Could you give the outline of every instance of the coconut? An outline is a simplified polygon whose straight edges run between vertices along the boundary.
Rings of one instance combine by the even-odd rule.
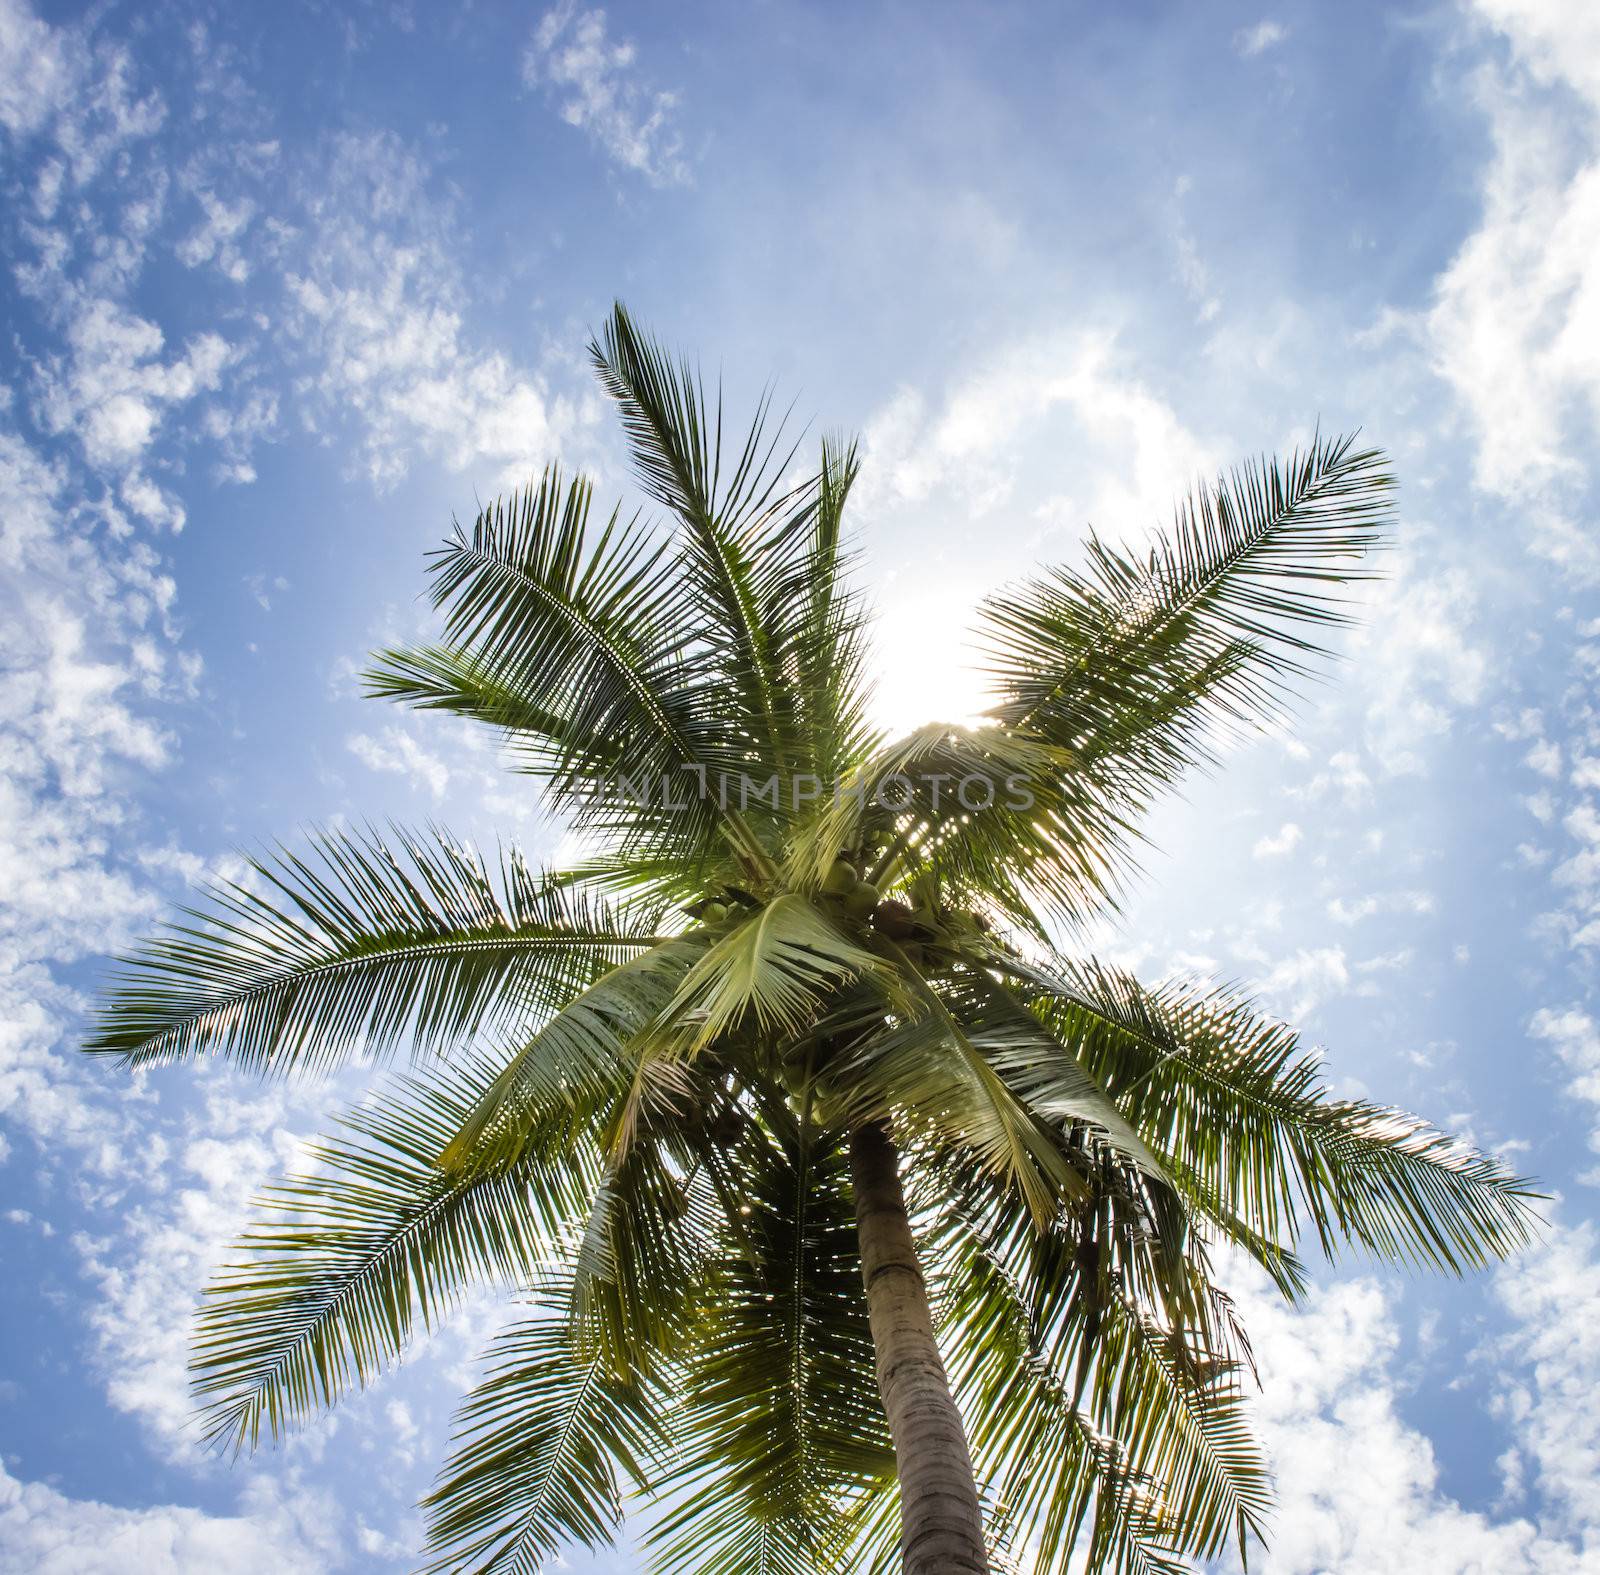
[[[727,905],[720,901],[712,901],[706,905],[702,912],[701,917],[703,923],[709,925],[717,924],[727,919],[729,911]]]
[[[822,890],[827,894],[844,896],[852,892],[858,883],[857,873],[852,865],[841,857],[835,861],[822,883]]]
[[[874,912],[880,900],[879,888],[863,880],[849,892],[845,906],[854,917],[866,918]]]
[[[891,938],[908,937],[912,932],[914,924],[911,908],[894,898],[879,903],[875,911],[874,920],[878,929]]]

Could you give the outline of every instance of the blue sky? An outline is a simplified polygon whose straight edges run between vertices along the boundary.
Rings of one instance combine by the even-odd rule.
[[[250,1196],[360,1086],[260,1086],[210,1066],[131,1081],[72,1049],[99,962],[236,851],[338,817],[432,818],[552,854],[562,835],[481,738],[356,699],[353,672],[373,644],[424,627],[421,556],[458,514],[557,455],[626,493],[618,441],[582,364],[583,342],[614,296],[724,373],[736,401],[775,376],[803,420],[865,434],[857,519],[881,620],[879,713],[905,723],[981,709],[961,631],[982,590],[1075,551],[1085,525],[1138,532],[1198,473],[1355,423],[1393,452],[1403,486],[1399,544],[1335,682],[1310,694],[1294,731],[1257,742],[1158,813],[1145,884],[1094,944],[1152,975],[1200,971],[1246,982],[1326,1049],[1335,1084],[1408,1106],[1509,1156],[1553,1192],[1547,1240],[1523,1261],[1461,1287],[1330,1267],[1305,1311],[1289,1314],[1241,1279],[1267,1382],[1260,1413],[1283,1483],[1270,1571],[1575,1571],[1600,1565],[1600,1244],[1593,1223],[1600,1172],[1600,594],[1594,474],[1600,411],[1600,13],[1582,0],[1466,0],[1429,6],[682,5],[669,7],[29,5],[0,1],[0,1134],[0,1569],[61,1571],[402,1570],[456,1398],[498,1313],[487,1298],[335,1418],[233,1468],[199,1455],[187,1426],[183,1341],[195,1292],[241,1222]]]

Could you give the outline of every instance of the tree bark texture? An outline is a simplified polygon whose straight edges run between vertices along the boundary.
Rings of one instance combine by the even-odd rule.
[[[902,1503],[901,1547],[904,1575],[988,1575],[981,1508],[962,1423],[936,1343],[926,1286],[915,1252],[894,1145],[884,1128],[871,1124],[852,1134],[851,1158],[861,1259],[876,1359],[876,1375],[895,1450]]]

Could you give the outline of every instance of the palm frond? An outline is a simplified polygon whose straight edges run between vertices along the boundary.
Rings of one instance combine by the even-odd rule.
[[[843,1534],[850,1505],[893,1477],[893,1455],[874,1380],[872,1340],[859,1268],[845,1134],[816,1126],[807,1107],[795,1114],[781,1099],[768,1099],[733,1157],[743,1191],[738,1231],[725,1240],[712,1297],[684,1374],[682,1453],[675,1475],[662,1488],[673,1504],[649,1532],[657,1568],[700,1575],[730,1575],[752,1569],[812,1571],[836,1567],[827,1556]]]
[[[445,710],[496,729],[513,764],[533,775],[568,775],[586,781],[603,781],[607,772],[617,769],[620,760],[616,739],[578,734],[578,722],[543,703],[558,697],[529,694],[520,674],[473,653],[435,644],[393,649],[382,654],[382,665],[367,675],[368,693],[374,697],[402,702],[422,710]]]
[[[1091,537],[1085,571],[1058,570],[985,604],[985,622],[1002,699],[992,714],[1006,727],[1048,739],[1076,754],[1079,766],[1135,805],[1191,765],[1209,761],[1208,731],[1274,719],[1290,684],[1312,672],[1323,636],[1350,620],[1342,587],[1374,577],[1368,560],[1390,529],[1393,480],[1380,450],[1356,448],[1354,437],[1318,438],[1283,464],[1265,460],[1238,469],[1181,503],[1173,528],[1142,555]]]
[[[437,1158],[441,1168],[453,1170],[503,1162],[518,1149],[529,1126],[536,1128],[550,1110],[566,1108],[581,1091],[593,1099],[607,1093],[622,1098],[638,1065],[634,1045],[660,1017],[688,971],[704,953],[707,939],[701,932],[665,940],[609,970],[510,1050],[493,1079],[482,1087]]]
[[[510,1166],[447,1176],[433,1162],[489,1079],[488,1070],[475,1067],[395,1086],[386,1098],[345,1115],[345,1136],[312,1151],[323,1169],[277,1183],[259,1202],[257,1220],[238,1245],[239,1258],[210,1284],[199,1316],[191,1366],[207,1438],[227,1447],[256,1446],[263,1426],[276,1438],[291,1423],[335,1402],[350,1386],[363,1386],[400,1356],[417,1325],[431,1327],[466,1288],[486,1282],[527,1283],[549,1262],[564,1224],[580,1216],[599,1171],[593,1143],[570,1111],[551,1117]]]
[[[945,999],[959,1001],[958,1010],[983,1047],[990,1064],[1025,1106],[1045,1121],[1067,1129],[1082,1128],[1136,1168],[1148,1180],[1168,1187],[1172,1182],[1165,1166],[1093,1071],[1056,1037],[1041,1028],[1040,1020],[1024,1010],[976,970],[957,986],[945,984]]]
[[[1224,1299],[1195,1323],[1168,1323],[1134,1298],[1146,1249],[1131,1220],[1101,1236],[1089,1233],[1108,1224],[1104,1201],[1079,1213],[1079,1224],[1040,1231],[1019,1209],[967,1187],[968,1206],[949,1210],[933,1249],[948,1283],[947,1336],[956,1354],[953,1376],[972,1422],[975,1462],[1024,1539],[1037,1549],[1039,1570],[1063,1569],[1082,1547],[1082,1530],[1090,1527],[1088,1570],[1161,1568],[1185,1555],[1214,1559],[1232,1536],[1244,1555],[1247,1536],[1261,1536],[1271,1496],[1266,1466],[1246,1413],[1238,1378],[1242,1336]],[[1204,1271],[1192,1262],[1184,1270],[1204,1292]]]
[[[796,449],[784,446],[781,421],[769,429],[770,401],[763,397],[747,433],[724,475],[721,402],[711,409],[699,374],[687,363],[679,364],[637,328],[619,301],[589,352],[603,387],[616,402],[644,490],[673,511],[681,526],[682,568],[700,614],[696,626],[711,645],[738,701],[741,719],[763,746],[758,759],[783,771],[785,748],[792,736],[792,695],[782,680],[779,652],[763,615],[763,584],[774,572],[790,534],[784,530],[783,507],[790,499],[780,480]]]
[[[784,554],[780,572],[769,575],[763,601],[763,622],[774,631],[774,646],[786,689],[793,697],[799,735],[792,746],[798,767],[812,774],[825,795],[879,742],[866,717],[867,607],[860,592],[850,584],[847,572],[854,558],[845,545],[843,514],[860,465],[857,443],[823,439],[818,475],[806,492],[794,525],[804,532],[801,551]]]
[[[624,1490],[644,1491],[669,1440],[663,1398],[648,1380],[610,1361],[603,1343],[588,1338],[566,1301],[551,1296],[542,1312],[516,1322],[497,1338],[489,1354],[489,1370],[462,1407],[448,1477],[423,1501],[429,1517],[430,1572],[473,1570],[482,1575],[540,1575],[562,1548],[578,1543],[593,1548],[611,1543],[622,1521]]]
[[[621,1518],[623,1486],[636,1499],[652,1493],[667,1476],[676,1447],[669,1414],[681,1397],[681,1371],[706,1294],[714,1250],[726,1234],[727,1217],[693,1145],[651,1135],[591,1181],[579,1228],[563,1243],[560,1262],[547,1277],[542,1311],[513,1325],[491,1348],[489,1372],[464,1404],[442,1483],[425,1501],[434,1571],[468,1568],[498,1575],[531,1575],[573,1541],[593,1546],[610,1540]]]
[[[432,599],[445,613],[445,647],[456,657],[455,670],[442,672],[433,648],[381,652],[367,680],[372,693],[429,707],[464,699],[466,711],[499,725],[517,722],[555,801],[581,827],[597,827],[635,847],[667,849],[691,867],[703,857],[714,834],[726,834],[758,865],[765,857],[740,816],[703,783],[747,767],[747,753],[729,718],[723,689],[703,644],[683,640],[690,615],[675,577],[663,572],[668,546],[616,512],[590,539],[590,483],[579,477],[566,486],[553,466],[537,485],[481,510],[470,532],[458,529],[434,557]],[[491,685],[499,714],[482,717],[482,684]],[[480,684],[460,686],[461,668],[480,676]]]
[[[862,849],[868,857],[867,878],[885,891],[922,884],[999,913],[1041,939],[1048,933],[1041,911],[1074,923],[1113,904],[1120,881],[1132,869],[1124,845],[1132,828],[1093,783],[1076,773],[1072,756],[1048,742],[991,726],[974,730],[935,722],[874,751],[853,767],[792,836],[787,868],[795,882],[819,882],[843,849]]]
[[[883,943],[908,999],[899,1013],[885,1020],[881,1000],[876,1021],[866,1020],[825,1071],[823,1083],[830,1105],[846,1113],[852,1124],[891,1119],[897,1132],[912,1133],[970,1156],[993,1177],[1016,1189],[1040,1219],[1052,1216],[1065,1198],[1081,1194],[1082,1182],[1051,1129],[1015,1095],[989,1060],[985,1025],[949,1002],[946,991],[933,988],[894,942]]]
[[[1363,1100],[1333,1099],[1322,1080],[1320,1056],[1301,1049],[1297,1034],[1227,992],[1171,984],[1149,991],[1125,973],[1092,964],[1057,963],[1034,979],[1049,991],[1039,1010],[1153,1146],[1202,1183],[1192,1200],[1204,1212],[1216,1204],[1274,1242],[1289,1248],[1306,1222],[1330,1258],[1349,1242],[1380,1257],[1459,1274],[1497,1262],[1534,1240],[1536,1192],[1496,1159],[1473,1151],[1413,1116]]]
[[[774,898],[714,942],[687,973],[663,1017],[693,1030],[693,1048],[708,1044],[748,1018],[762,1032],[794,1036],[818,1014],[828,991],[852,979],[888,975],[883,962],[836,928],[811,900],[796,892]]]
[[[648,949],[656,939],[633,917],[531,869],[511,850],[493,874],[478,853],[439,833],[395,830],[388,841],[375,832],[325,831],[314,836],[314,859],[286,852],[249,861],[260,888],[222,880],[210,887],[208,908],[184,910],[192,923],[170,925],[126,959],[104,996],[87,1048],[139,1066],[214,1051],[259,1069],[317,1068],[363,1050],[380,1053],[408,1040],[417,1052],[443,1052],[486,1028],[549,1011],[607,966]]]

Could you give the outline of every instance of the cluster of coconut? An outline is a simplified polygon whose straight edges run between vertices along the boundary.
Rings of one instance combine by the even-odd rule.
[[[835,860],[822,884],[822,890],[825,896],[839,899],[846,912],[855,918],[864,920],[873,917],[880,906],[880,894],[878,888],[869,881],[860,877],[854,864],[842,855]]]
[[[736,886],[725,886],[715,895],[686,905],[683,911],[706,926],[713,926],[742,913],[749,913],[759,906],[758,898]]]
[[[928,892],[915,890],[910,904],[895,898],[883,899],[873,883],[859,878],[853,862],[842,855],[833,865],[822,887],[824,894],[840,901],[846,912],[859,920],[869,921],[880,934],[897,943],[913,963],[919,962],[925,947],[956,931],[988,928],[987,922],[980,913],[941,906]]]
[[[926,946],[953,931],[990,928],[980,913],[940,906],[927,892],[915,892],[913,904],[895,898],[883,899],[877,886],[861,876],[854,861],[841,853],[830,868],[820,887],[823,897],[856,921],[871,923],[878,933],[898,944],[915,963]],[[742,910],[755,905],[756,899],[736,887],[728,887],[716,896],[689,905],[685,911],[705,925],[715,926]]]

